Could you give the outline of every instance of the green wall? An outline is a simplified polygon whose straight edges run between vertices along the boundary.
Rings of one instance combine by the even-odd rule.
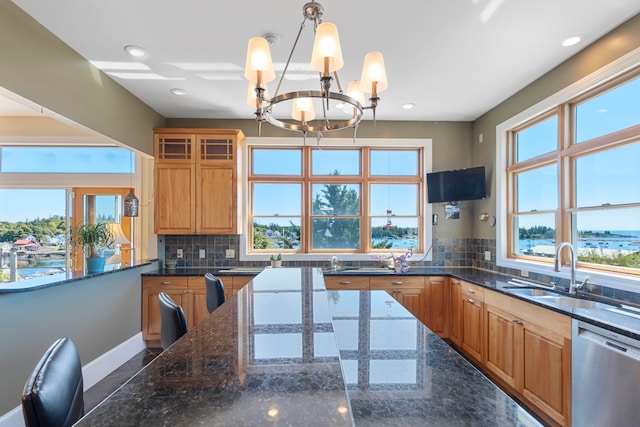
[[[117,272],[47,288],[26,292],[0,294],[0,377],[0,416],[19,405],[23,387],[37,362],[51,344],[58,338],[69,337],[76,343],[83,366],[141,332],[141,273],[156,270],[157,262],[146,266]]]
[[[474,159],[488,167],[491,174],[489,192],[489,196],[486,200],[477,202],[475,207],[477,216],[481,212],[488,212],[495,216],[496,206],[496,183],[493,177],[496,167],[496,126],[510,118],[576,82],[635,49],[640,48],[640,15],[637,15],[537,80],[532,83],[480,117],[473,124],[473,140],[471,147]],[[495,228],[491,228],[485,223],[475,221],[473,237],[495,239]],[[479,134],[483,134],[484,143],[479,144]]]
[[[0,86],[66,118],[126,145],[153,156],[153,127],[164,126],[164,118],[92,65],[10,1],[0,0]]]

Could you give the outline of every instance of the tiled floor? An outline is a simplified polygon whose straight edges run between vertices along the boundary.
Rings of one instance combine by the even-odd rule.
[[[91,410],[123,384],[136,373],[154,359],[161,351],[161,349],[145,349],[136,355],[99,382],[84,392],[85,413]]]

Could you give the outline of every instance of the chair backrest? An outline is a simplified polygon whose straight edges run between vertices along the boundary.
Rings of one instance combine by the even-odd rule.
[[[22,409],[26,427],[47,426],[54,426],[59,427],[72,425],[84,415],[83,384],[82,368],[78,352],[72,340],[68,338],[60,338],[53,343],[39,361],[30,377],[25,384],[22,397]]]
[[[206,286],[206,298],[207,308],[210,314],[217,308],[225,302],[224,287],[222,280],[219,277],[215,276],[211,273],[204,274]]]
[[[163,349],[166,349],[187,332],[188,328],[186,319],[182,307],[176,304],[164,291],[159,294],[159,298],[161,321],[161,344]]]

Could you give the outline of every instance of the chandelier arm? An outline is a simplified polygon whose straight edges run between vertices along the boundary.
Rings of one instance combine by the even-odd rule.
[[[281,75],[273,97],[275,98],[278,94],[282,83],[291,61],[294,52],[296,48],[301,34],[305,26],[306,17],[304,18],[301,24],[297,35],[290,52],[282,74]]]

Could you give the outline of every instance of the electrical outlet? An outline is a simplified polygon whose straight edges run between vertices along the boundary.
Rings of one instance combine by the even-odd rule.
[[[177,249],[177,258],[183,258],[184,254],[183,253],[183,249]]]
[[[206,253],[205,249],[200,249],[199,252],[199,257],[200,259],[204,259],[206,257]]]
[[[226,249],[225,253],[225,257],[228,258],[234,258],[235,256],[235,250],[233,249]]]
[[[491,261],[491,252],[489,251],[485,251],[484,254],[484,259],[487,261]]]
[[[524,277],[529,277],[529,272],[524,270],[521,270],[521,276]]]

